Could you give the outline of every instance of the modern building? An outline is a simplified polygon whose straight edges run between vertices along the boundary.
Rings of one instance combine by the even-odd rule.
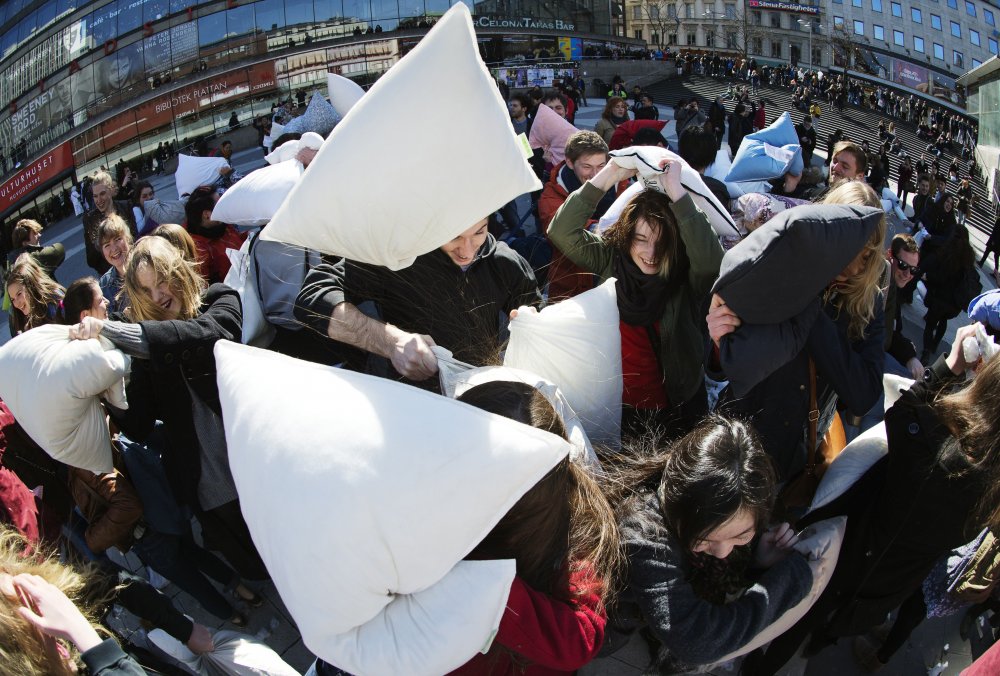
[[[988,194],[992,197],[994,208],[1000,210],[1000,58],[994,57],[959,78],[959,84],[966,89],[968,96],[968,112],[979,121],[979,135],[977,149],[977,158],[986,178]]]
[[[273,102],[316,90],[324,92],[327,72],[338,73],[368,85],[406,54],[456,0],[101,0],[8,0],[0,3],[0,219],[8,223],[26,209],[40,207],[97,168],[152,155],[161,143],[182,149],[197,138],[228,132],[233,119],[243,128],[257,117],[271,115]],[[483,57],[512,81],[546,84],[583,56],[644,47],[641,42],[615,36],[620,14],[608,0],[564,0],[556,3],[539,0],[466,0],[472,11]],[[461,92],[453,92],[444,76],[437,91],[428,92],[427,105],[461,107]]]
[[[804,0],[800,3],[780,0],[625,0],[625,34],[658,46],[700,50],[745,51],[763,63],[793,63],[804,67],[837,68],[847,66],[855,72],[931,95],[960,107],[965,101],[954,80],[998,53],[1000,4],[978,0]]]

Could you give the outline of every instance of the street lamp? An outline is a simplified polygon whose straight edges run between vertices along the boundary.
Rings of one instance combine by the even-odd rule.
[[[813,25],[811,21],[804,21],[800,19],[797,22],[805,29],[809,32],[808,44],[809,56],[809,70],[813,71],[812,54],[811,44],[812,36],[812,29]]]

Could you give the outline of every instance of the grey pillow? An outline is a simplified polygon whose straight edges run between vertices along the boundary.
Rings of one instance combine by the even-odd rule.
[[[762,324],[778,323],[800,313],[859,253],[884,215],[883,210],[870,207],[810,204],[791,208],[779,214],[753,232],[725,254],[713,289],[744,322]]]

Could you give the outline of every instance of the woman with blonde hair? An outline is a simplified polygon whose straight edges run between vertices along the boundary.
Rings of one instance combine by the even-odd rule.
[[[179,250],[162,237],[145,237],[134,246],[125,268],[125,288],[131,303],[126,314],[133,324],[87,317],[71,329],[72,338],[93,340],[102,335],[133,358],[128,392],[129,410],[112,412],[121,429],[135,442],[147,440],[157,420],[162,420],[169,448],[163,457],[165,471],[177,500],[194,511],[202,525],[207,548],[219,550],[244,578],[259,580],[268,577],[240,513],[239,502],[229,466],[215,374],[214,344],[220,340],[241,340],[242,314],[238,292],[219,283],[207,288],[194,263],[186,259]],[[243,599],[255,603],[256,594]]]
[[[95,236],[100,250],[106,261],[111,267],[100,277],[99,282],[102,293],[109,303],[109,312],[120,313],[128,306],[128,296],[124,289],[124,271],[129,252],[134,243],[133,237],[125,221],[115,213],[107,217],[98,225]]]
[[[193,263],[197,263],[197,249],[194,241],[186,230],[181,225],[175,224],[161,224],[149,234],[165,239],[177,248],[182,254],[186,260]]]
[[[600,135],[609,145],[617,127],[630,119],[626,101],[623,97],[611,96],[607,101],[600,118],[595,126],[594,131]]]
[[[12,306],[9,315],[9,325],[11,337],[30,329],[50,323],[62,323],[62,299],[66,290],[50,277],[36,260],[30,254],[24,253],[17,259],[7,275],[6,290]]]
[[[737,396],[731,383],[719,398],[727,414],[739,414],[751,418],[766,449],[774,460],[780,481],[785,482],[799,472],[817,449],[808,447],[810,411],[817,410],[816,443],[821,442],[839,407],[852,416],[862,416],[870,410],[882,392],[884,312],[880,280],[884,267],[885,216],[884,212],[862,247],[840,273],[827,283],[821,294],[802,311],[778,325],[744,324],[719,295],[713,295],[707,320],[709,333],[716,347],[722,379],[730,379],[733,372],[740,371],[745,382]],[[883,208],[873,189],[861,181],[841,181],[823,196],[822,203]],[[787,270],[790,281],[799,274],[795,268]],[[783,212],[790,215],[809,206],[802,206]],[[815,255],[825,255],[817,242]],[[792,264],[810,265],[808,258]]]

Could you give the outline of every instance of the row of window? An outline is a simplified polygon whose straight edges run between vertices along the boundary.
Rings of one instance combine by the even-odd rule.
[[[888,43],[885,28],[877,24],[873,24],[872,37],[877,41]],[[921,54],[925,54],[925,41],[923,37],[912,35],[912,49]],[[892,33],[892,41],[894,45],[906,48],[905,35],[903,31],[894,29]],[[965,61],[964,54],[957,50],[952,50],[952,64],[960,68],[965,68]],[[943,45],[935,42],[932,45],[934,58],[945,61],[945,51]],[[859,20],[853,20],[853,31],[856,35],[865,36],[864,22]],[[988,48],[992,54],[997,55],[1000,50],[997,40],[988,37]],[[834,17],[835,25],[843,25],[843,17]],[[980,47],[978,32],[972,43]],[[980,61],[972,58],[973,67],[980,65]]]
[[[902,19],[902,4],[893,0],[889,2],[892,16]],[[996,27],[996,20],[993,11],[983,8],[983,17],[987,25]],[[973,17],[978,17],[976,4],[968,0],[964,0],[966,15]],[[869,0],[872,11],[883,13],[883,0]],[[911,17],[914,22],[921,23],[921,10],[917,8],[911,8]],[[958,0],[946,0],[949,8],[958,9]],[[862,8],[864,0],[851,0],[852,6]],[[844,0],[833,0],[833,4],[843,4]],[[931,15],[936,18],[940,25],[940,16]],[[936,2],[939,0],[931,0]]]

